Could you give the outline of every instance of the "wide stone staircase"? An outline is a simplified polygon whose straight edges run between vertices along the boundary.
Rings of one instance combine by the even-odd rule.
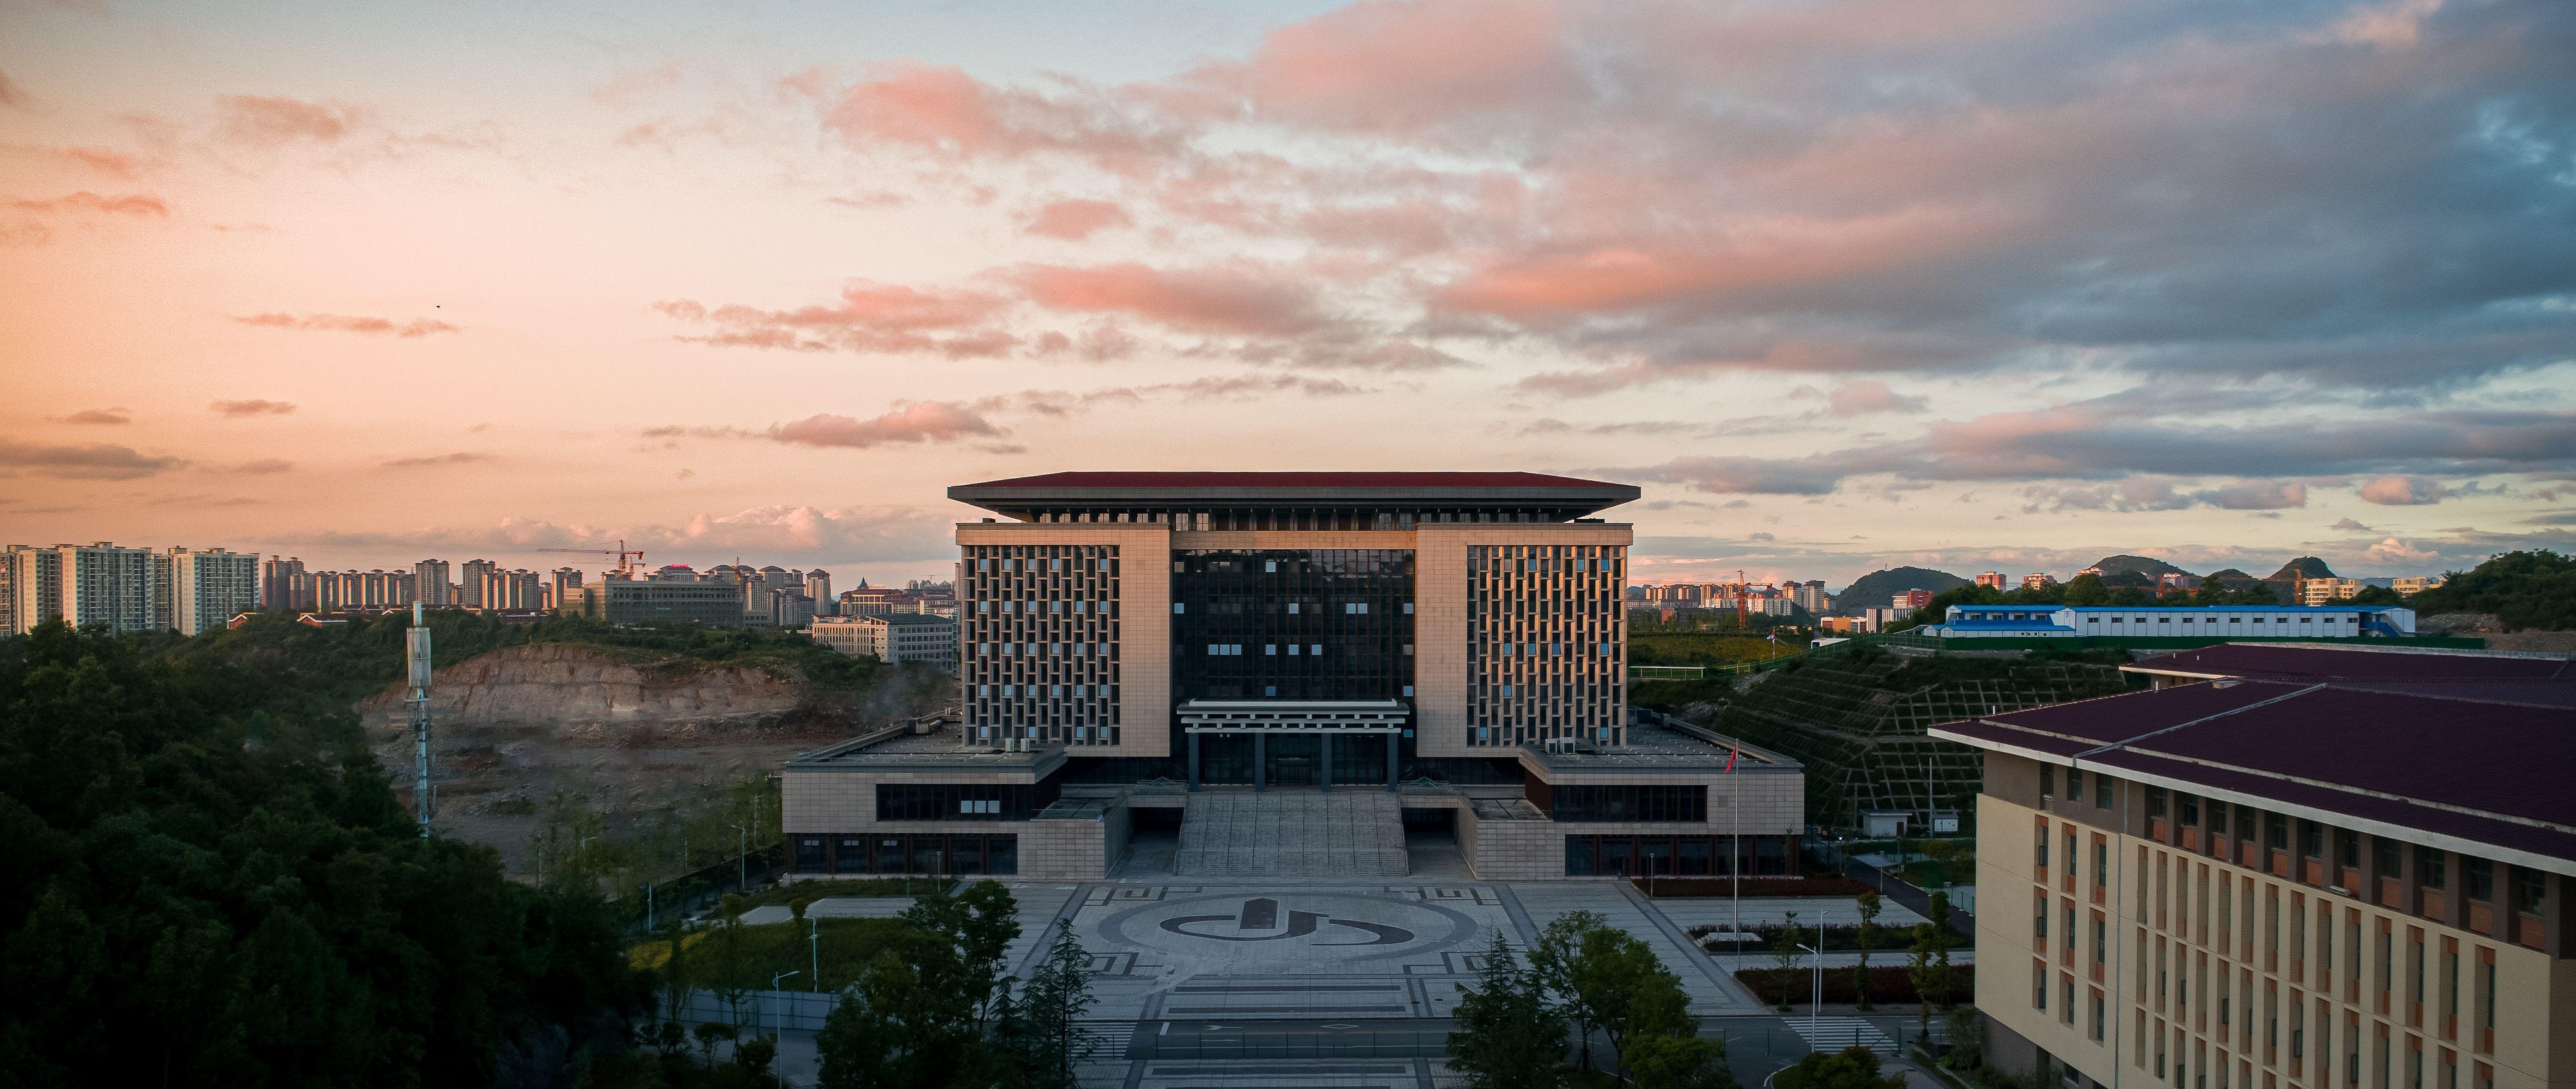
[[[1226,791],[1193,793],[1187,798],[1173,870],[1175,875],[1209,877],[1400,877],[1409,871],[1398,796],[1369,790],[1336,791],[1276,790],[1267,792]]]

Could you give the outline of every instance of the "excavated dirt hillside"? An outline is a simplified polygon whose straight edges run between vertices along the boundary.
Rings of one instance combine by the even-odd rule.
[[[710,667],[681,658],[608,653],[563,643],[508,647],[438,671],[433,679],[433,784],[442,832],[499,847],[513,872],[521,871],[526,845],[549,798],[562,791],[607,814],[613,829],[624,827],[807,749],[850,736],[855,724],[851,710],[812,696],[800,676],[747,667]],[[371,695],[358,706],[376,751],[409,805],[414,752],[401,687]]]

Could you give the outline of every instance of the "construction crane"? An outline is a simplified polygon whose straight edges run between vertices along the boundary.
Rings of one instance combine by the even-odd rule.
[[[617,562],[614,569],[621,578],[634,578],[644,556],[644,551],[625,549],[625,539],[619,539],[617,550],[565,548],[544,548],[535,551],[551,553],[571,553],[614,557]]]

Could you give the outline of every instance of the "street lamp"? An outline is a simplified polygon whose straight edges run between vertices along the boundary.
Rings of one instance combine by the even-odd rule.
[[[813,992],[819,993],[819,920],[811,914],[811,906],[809,905],[807,915],[811,932],[810,938],[812,951],[812,971],[811,980]]]
[[[770,996],[771,1006],[775,1006],[780,983],[786,978],[801,973],[793,970],[773,976],[772,996]],[[783,1087],[783,1063],[776,1049],[773,1049],[772,1063],[774,1073],[778,1074],[778,1084]],[[773,1041],[783,1042],[783,1017],[777,1030],[772,1033]]]
[[[740,834],[738,856],[740,871],[738,879],[738,891],[747,894],[747,846],[748,830],[742,825],[732,825]]]
[[[1814,947],[1799,946],[1814,955],[1814,974],[1811,994],[1810,1029],[1808,1036],[1811,1041],[1817,1038],[1818,1024],[1818,1013],[1821,1004],[1822,984],[1824,967],[1823,956],[1826,943],[1824,931],[1824,912],[1820,910],[1817,919],[1818,938]]]

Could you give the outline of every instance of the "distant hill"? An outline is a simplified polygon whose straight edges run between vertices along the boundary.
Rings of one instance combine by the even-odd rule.
[[[2150,584],[2167,574],[2188,574],[2190,573],[2163,561],[2148,557],[2122,554],[2106,557],[2091,567],[2108,582],[2112,574],[2124,572],[2146,575]]]
[[[2205,576],[2205,581],[2231,586],[2237,584],[2261,581],[2246,572],[2233,568],[2225,568]]]
[[[2297,579],[2315,579],[2336,577],[2324,560],[2312,556],[2304,556],[2289,561],[2265,581],[2289,581]]]
[[[2493,613],[2507,631],[2576,631],[2576,559],[2546,550],[2500,553],[2466,573],[2452,572],[2446,584],[2407,597],[2406,604],[2424,616],[2442,613]]]
[[[1872,572],[1857,579],[1836,596],[1833,612],[1843,615],[1855,615],[1867,608],[1889,606],[1895,594],[1909,590],[1920,589],[1938,592],[1969,584],[1971,580],[1948,573],[1915,567],[1900,567]]]

